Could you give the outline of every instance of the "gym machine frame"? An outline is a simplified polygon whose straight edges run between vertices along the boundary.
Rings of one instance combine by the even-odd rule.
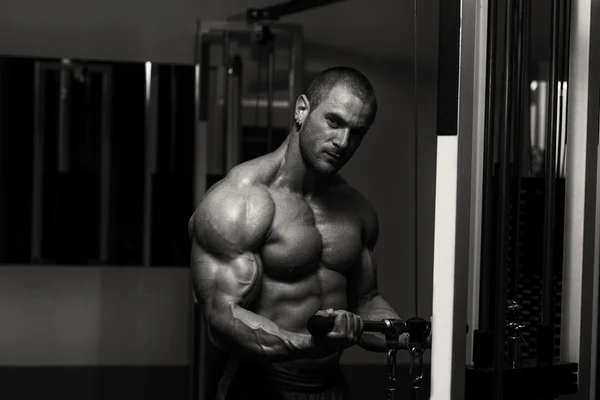
[[[32,181],[32,217],[31,264],[43,264],[43,240],[44,212],[43,207],[45,194],[44,189],[45,160],[44,153],[46,139],[44,129],[46,120],[44,102],[46,98],[46,76],[48,72],[58,73],[60,84],[58,102],[58,124],[57,128],[58,142],[56,150],[58,155],[57,170],[61,172],[69,172],[70,157],[69,140],[70,130],[68,118],[69,114],[69,90],[70,74],[82,69],[91,74],[98,74],[101,78],[102,98],[100,138],[100,173],[99,232],[98,253],[100,261],[105,263],[108,257],[109,235],[110,182],[111,116],[109,102],[111,97],[112,73],[110,66],[94,63],[83,63],[66,59],[59,61],[36,61],[34,72],[33,152]]]
[[[208,152],[207,148],[208,94],[207,86],[208,82],[210,37],[216,33],[237,33],[258,35],[283,34],[288,36],[292,43],[290,50],[289,93],[289,105],[290,125],[293,120],[294,104],[302,89],[302,79],[304,71],[303,56],[303,32],[302,27],[296,25],[275,23],[271,22],[262,23],[256,18],[247,22],[229,21],[199,21],[197,25],[197,31],[195,73],[195,98],[194,167],[194,204],[199,204],[207,189],[207,181],[208,171],[207,160]],[[197,310],[197,302],[191,290],[193,304],[191,320],[193,325],[191,331],[192,355],[190,373],[190,381],[191,385],[190,396],[191,400],[203,400],[207,398],[206,365],[204,355],[207,348],[207,338],[205,322]],[[227,126],[227,135],[230,139],[239,132],[238,120]],[[236,162],[236,153],[229,150],[227,155],[226,168],[231,168]],[[272,85],[270,85],[267,107],[270,111],[272,100]],[[238,105],[228,103],[227,108],[233,109],[241,104],[241,97]],[[272,77],[272,55],[269,61],[269,69]],[[271,13],[271,19],[275,19],[276,15]]]
[[[493,11],[493,1],[482,0],[474,2],[461,1],[460,71],[459,75],[457,136],[438,136],[437,162],[433,310],[435,324],[432,343],[432,400],[465,398],[465,361],[472,363],[472,333],[467,335],[467,348],[456,334],[467,320],[472,327],[471,333],[480,327],[479,321],[482,209],[486,91],[491,65],[487,63],[486,53],[495,49],[488,36],[488,14]],[[598,40],[600,29],[600,6],[597,2],[573,0],[571,10],[571,39],[569,59],[569,89],[566,205],[565,210],[561,359],[578,365],[578,399],[594,399],[597,345],[598,267],[599,261],[600,185],[598,167],[598,136],[600,77],[592,72],[600,68],[600,47]],[[501,398],[506,371],[514,372],[498,357],[492,370],[495,398]],[[496,352],[504,341],[504,329],[496,329]],[[504,315],[507,305],[497,301],[497,309]]]

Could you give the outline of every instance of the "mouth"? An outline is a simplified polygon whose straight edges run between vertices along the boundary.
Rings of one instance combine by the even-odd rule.
[[[332,152],[325,151],[325,155],[326,153],[328,156],[336,161],[338,161],[342,159],[341,155],[334,153],[330,153]]]

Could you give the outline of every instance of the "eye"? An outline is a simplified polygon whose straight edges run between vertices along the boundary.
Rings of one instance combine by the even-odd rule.
[[[327,118],[328,125],[333,128],[339,128],[340,126],[339,122],[336,119],[332,118]]]

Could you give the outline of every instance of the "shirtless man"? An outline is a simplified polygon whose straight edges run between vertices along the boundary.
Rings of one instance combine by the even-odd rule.
[[[212,342],[230,354],[230,362],[220,383],[218,398],[230,400],[258,398],[263,399],[350,399],[338,364],[343,350],[356,344],[370,351],[387,351],[383,334],[363,332],[363,320],[379,320],[400,317],[378,292],[376,269],[373,253],[378,237],[378,216],[366,198],[348,184],[338,172],[357,150],[375,118],[377,106],[374,90],[366,77],[354,69],[339,66],[322,72],[295,104],[295,124],[285,142],[273,152],[237,166],[207,192],[190,221],[189,229],[192,242],[192,271],[194,290],[209,327]],[[307,321],[314,314],[335,316],[335,328],[324,339],[311,336],[306,329]],[[401,348],[405,338],[400,337],[399,343]]]

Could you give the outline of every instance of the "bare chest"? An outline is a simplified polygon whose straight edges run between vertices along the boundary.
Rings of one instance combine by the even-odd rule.
[[[359,217],[349,204],[334,201],[334,199],[323,199],[308,201],[298,196],[276,192],[273,196],[276,206],[276,211],[270,236],[261,253],[264,274],[276,279],[296,279],[313,273],[320,268],[324,268],[343,273],[359,259],[362,243],[361,223]]]

